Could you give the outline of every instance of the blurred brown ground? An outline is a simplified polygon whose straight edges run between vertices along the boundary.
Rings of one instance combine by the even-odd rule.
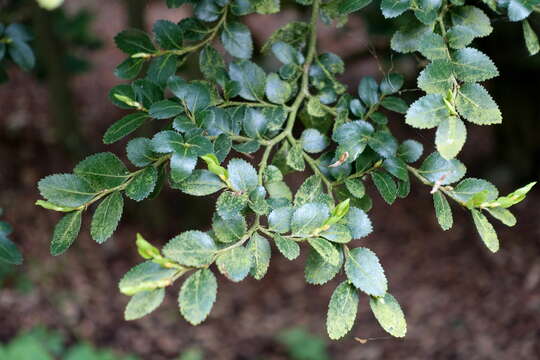
[[[290,263],[276,253],[267,276],[262,281],[248,280],[236,285],[220,276],[218,300],[209,318],[203,325],[192,327],[182,320],[176,306],[178,285],[169,290],[165,303],[152,315],[135,322],[123,322],[123,310],[128,298],[119,294],[116,284],[122,275],[139,260],[133,246],[135,233],[140,232],[160,245],[182,230],[208,226],[207,211],[213,204],[203,202],[194,210],[194,201],[168,189],[158,201],[164,216],[151,224],[144,219],[156,201],[142,205],[143,213],[132,202],[114,238],[101,247],[89,238],[86,223],[77,242],[66,255],[54,259],[48,253],[49,240],[57,215],[36,208],[33,204],[38,197],[36,182],[50,173],[69,172],[74,164],[60,146],[54,144],[47,112],[47,93],[44,85],[29,74],[11,70],[11,83],[0,87],[0,206],[6,209],[6,218],[15,228],[13,239],[23,248],[26,264],[16,269],[29,277],[35,288],[29,293],[21,293],[9,287],[0,290],[0,341],[8,340],[18,332],[39,324],[60,330],[71,337],[138,354],[144,359],[171,359],[182,349],[195,345],[204,348],[208,359],[225,360],[256,359],[286,359],[273,339],[279,330],[301,325],[324,338],[325,313],[330,295],[338,281],[319,287],[308,285],[303,280],[304,256]],[[351,334],[362,338],[384,337],[361,346],[350,337],[343,341],[330,343],[330,350],[334,360],[393,359],[537,359],[540,353],[540,227],[538,219],[540,197],[537,191],[515,209],[520,223],[512,230],[496,225],[503,243],[500,253],[492,255],[483,247],[466,212],[455,208],[456,226],[449,232],[440,231],[434,217],[431,198],[426,188],[414,182],[411,197],[390,207],[378,200],[370,213],[376,232],[356,244],[372,248],[379,256],[390,280],[391,291],[400,301],[407,316],[409,331],[405,340],[388,339],[370,313],[366,298],[362,298],[357,323]],[[100,141],[102,132],[122,114],[107,101],[108,90],[119,82],[111,72],[124,56],[114,48],[112,36],[126,26],[121,2],[72,0],[69,8],[89,7],[98,15],[92,28],[105,45],[102,49],[87,55],[92,71],[73,79],[73,85],[84,134],[94,152],[113,150],[124,157],[122,146],[105,147]],[[322,29],[321,49],[330,50],[346,57],[359,49],[367,49],[366,30],[360,18],[354,18],[346,34]],[[475,164],[493,160],[495,145],[492,129],[471,126],[469,141],[464,150],[466,163]],[[290,14],[249,19],[259,43],[276,28],[297,16]],[[370,57],[350,64],[344,80],[354,86],[364,74],[379,76],[376,62]],[[148,8],[148,24],[161,17],[176,20],[186,15],[179,11],[167,11],[160,1]],[[431,152],[432,134],[424,132],[420,135],[408,129],[399,117],[390,126],[404,136],[416,136]],[[471,176],[481,176],[472,170]]]

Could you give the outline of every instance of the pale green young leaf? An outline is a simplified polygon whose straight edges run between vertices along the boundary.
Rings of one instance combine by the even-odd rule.
[[[405,336],[407,331],[407,326],[404,314],[397,300],[390,294],[386,293],[383,297],[374,297],[370,298],[370,307],[375,317],[383,329],[391,335],[400,338]]]
[[[349,243],[352,239],[352,235],[350,229],[346,225],[340,224],[333,224],[329,229],[324,231],[320,233],[320,236],[332,242],[337,243]]]
[[[90,233],[93,239],[100,244],[110,238],[116,229],[121,218],[123,211],[124,201],[121,192],[117,191],[107,196],[99,205],[92,218]]]
[[[254,233],[251,237],[247,245],[247,248],[251,255],[253,259],[253,264],[250,273],[255,279],[259,280],[263,278],[266,274],[269,266],[271,255],[271,250],[270,245],[267,239],[258,233]]]
[[[220,272],[231,281],[235,282],[239,282],[245,279],[251,269],[253,261],[252,254],[249,250],[242,246],[238,246],[229,250],[225,251],[218,256],[216,260],[216,264]]]
[[[502,122],[502,115],[497,105],[486,90],[485,88],[478,84],[472,83],[465,83],[459,88],[456,100],[457,111],[467,120],[478,125],[485,125],[498,124]]]
[[[331,339],[338,340],[347,334],[352,328],[356,319],[359,300],[357,290],[348,282],[344,280],[334,291],[329,301],[326,325],[327,331]]]
[[[442,157],[449,160],[457,156],[463,147],[465,143],[467,135],[467,130],[462,120],[455,116],[451,116],[439,123],[436,133],[435,142],[437,150]]]
[[[65,252],[73,243],[77,237],[80,231],[82,214],[81,210],[66,214],[56,225],[54,231],[52,240],[50,246],[50,251],[53,256],[59,255]]]
[[[452,211],[448,202],[445,196],[441,191],[438,191],[433,194],[433,198],[436,217],[439,224],[444,231],[449,230],[453,225],[453,218]]]
[[[190,266],[204,266],[211,263],[217,250],[217,247],[213,239],[208,235],[200,231],[187,231],[173,238],[163,247],[163,255],[183,265]]]
[[[370,250],[366,248],[361,247],[353,249],[346,253],[345,270],[348,279],[353,283],[355,287],[369,295],[378,296],[384,296],[387,290],[387,280],[382,267],[377,256]]]
[[[480,210],[471,209],[473,220],[477,230],[482,240],[486,246],[490,251],[494,253],[499,250],[499,241],[495,230],[487,218],[482,214]]]
[[[483,179],[470,178],[466,178],[456,185],[452,193],[457,198],[463,202],[467,203],[472,200],[474,200],[475,195],[482,193],[482,200],[477,204],[472,204],[472,207],[480,205],[480,203],[493,201],[497,198],[499,194],[498,190],[494,185],[487,181]]]
[[[278,234],[274,234],[274,241],[278,249],[283,256],[289,260],[293,260],[297,258],[300,254],[300,246],[294,241],[290,239],[284,237]]]
[[[195,272],[184,281],[180,291],[178,300],[181,313],[187,321],[193,325],[198,325],[206,319],[212,308],[217,296],[217,281],[213,273],[208,269],[202,269]]]
[[[125,320],[135,320],[143,317],[154,311],[163,302],[165,294],[165,290],[161,288],[153,290],[145,291],[136,293],[130,300],[125,310],[124,315]]]
[[[127,272],[119,282],[119,288],[122,293],[130,296],[143,291],[149,291],[166,287],[172,284],[174,277],[178,270],[165,268],[160,265],[150,261],[146,261],[134,267]]]
[[[527,193],[532,189],[536,182],[532,182],[523,187],[520,188],[511,193],[506,196],[501,197],[496,200],[500,207],[506,208],[510,207],[520,202],[525,199]]]

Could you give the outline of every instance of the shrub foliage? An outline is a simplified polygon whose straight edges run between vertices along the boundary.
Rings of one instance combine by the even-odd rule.
[[[166,0],[169,8],[191,3],[194,15],[177,23],[164,20],[156,21],[151,34],[133,29],[118,33],[114,42],[127,58],[114,70],[118,77],[133,81],[112,88],[109,98],[116,106],[133,111],[109,127],[102,140],[108,145],[125,139],[149,122],[161,124],[163,129],[150,138],[136,137],[126,142],[127,157],[136,170],[131,170],[114,154],[107,152],[92,155],[78,164],[71,173],[51,175],[38,182],[43,199],[37,203],[45,208],[66,213],[56,226],[51,243],[52,255],[64,253],[79,235],[82,216],[94,209],[90,229],[91,236],[100,244],[111,238],[122,216],[125,197],[138,202],[158,196],[164,185],[193,196],[218,194],[210,231],[192,230],[177,235],[160,250],[138,234],[135,245],[144,261],[131,269],[118,284],[121,292],[131,297],[125,313],[126,319],[137,319],[155,310],[164,299],[166,288],[183,279],[178,298],[181,315],[195,326],[206,319],[215,301],[218,288],[215,271],[236,283],[250,276],[260,281],[268,271],[274,246],[288,261],[298,258],[302,245],[308,252],[304,275],[307,283],[321,285],[338,276],[344,278],[330,298],[326,325],[331,339],[340,339],[354,326],[360,296],[368,296],[372,312],[385,331],[398,338],[406,335],[405,315],[396,299],[391,294],[388,279],[376,254],[358,241],[373,232],[368,213],[373,203],[365,188],[373,186],[388,205],[408,196],[413,178],[433,194],[435,213],[443,231],[453,226],[451,202],[469,211],[481,239],[491,252],[499,250],[499,240],[487,214],[511,227],[517,222],[508,208],[521,201],[534,184],[530,184],[508,195],[500,195],[496,187],[484,179],[466,178],[466,166],[456,158],[466,140],[467,126],[498,124],[502,121],[501,111],[481,83],[498,75],[497,67],[486,54],[470,46],[474,39],[492,33],[491,19],[486,12],[502,14],[511,21],[523,21],[528,48],[534,54],[539,46],[535,35],[525,19],[540,1],[513,0],[506,2],[484,0],[486,11],[460,0],[382,0],[380,6],[385,17],[407,16],[406,26],[395,33],[391,41],[393,51],[415,54],[424,58],[426,65],[418,77],[418,87],[426,93],[410,106],[401,98],[403,76],[388,72],[380,82],[370,77],[363,78],[352,96],[338,79],[345,69],[344,63],[337,55],[317,49],[317,22],[345,24],[348,15],[368,5],[371,0],[295,0],[311,12],[310,21],[294,21],[277,30],[266,42],[259,52],[280,62],[274,72],[268,72],[251,60],[256,51],[250,30],[240,19],[251,13],[267,14],[280,12],[280,0]],[[437,151],[422,158],[423,146],[415,140],[398,140],[391,131],[386,113],[404,114],[406,124],[421,129],[436,128],[435,144]],[[202,79],[187,80],[176,75],[179,68],[191,56],[197,56]],[[295,192],[283,181],[286,173],[310,171],[310,175]],[[292,130],[303,127],[300,137]]]

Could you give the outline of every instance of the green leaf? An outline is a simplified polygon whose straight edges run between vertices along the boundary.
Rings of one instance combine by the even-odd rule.
[[[399,158],[395,157],[391,157],[386,159],[383,163],[383,168],[391,174],[397,178],[406,182],[409,178],[407,168],[407,166],[405,162]]]
[[[397,152],[397,156],[398,156],[406,162],[411,163],[415,162],[419,159],[423,152],[423,145],[417,141],[413,140],[405,140],[399,147]]]
[[[475,32],[475,37],[483,37],[489,35],[493,29],[489,17],[480,9],[474,6],[458,6],[453,9],[451,13],[452,21],[454,25],[462,26],[466,27],[470,29]]]
[[[173,184],[173,187],[178,189],[182,191],[187,194],[197,196],[206,196],[214,193],[224,188],[226,186],[223,182],[219,177],[207,170],[197,169],[186,179],[179,183]]]
[[[475,209],[471,209],[473,220],[477,230],[482,240],[486,246],[490,251],[496,253],[499,249],[499,241],[496,233],[493,227],[486,217],[480,211]]]
[[[385,172],[376,171],[371,173],[371,177],[376,187],[380,194],[383,198],[388,204],[392,204],[396,200],[397,196],[397,187],[395,182],[389,174]]]
[[[424,25],[417,22],[411,22],[399,30],[395,32],[391,40],[391,46],[392,50],[402,53],[409,53],[417,51],[422,45],[423,36],[428,33],[432,33],[432,27]]]
[[[136,166],[141,167],[147,166],[151,164],[159,158],[159,154],[156,154],[153,150],[153,145],[151,140],[146,138],[135,138],[128,143],[127,148],[127,156],[130,161]]]
[[[540,50],[540,45],[537,34],[535,32],[532,28],[527,20],[522,21],[522,27],[526,46],[528,51],[531,56],[537,54]]]
[[[353,283],[355,287],[369,295],[378,296],[384,296],[387,290],[387,280],[385,276],[384,271],[376,255],[370,250],[366,248],[360,247],[358,248],[352,249],[346,254],[345,271],[348,279]]]
[[[287,153],[286,161],[287,165],[291,167],[293,169],[299,171],[303,171],[305,168],[305,163],[303,155],[304,155],[302,147],[302,144],[298,143],[296,143],[290,150],[288,154]]]
[[[343,15],[347,15],[360,10],[370,4],[372,0],[348,0],[344,1],[340,1],[338,8],[338,10],[339,14]]]
[[[428,94],[419,99],[411,105],[406,115],[406,123],[411,126],[416,128],[425,129],[434,128],[442,121],[450,116],[448,109],[441,95],[437,94]]]
[[[144,122],[150,117],[144,112],[138,112],[127,115],[109,127],[103,136],[103,140],[104,144],[111,144],[125,137],[133,132],[145,123]]]
[[[429,94],[440,94],[444,96],[453,89],[453,72],[452,74],[453,67],[452,63],[447,60],[435,60],[426,67],[420,74],[418,78],[418,87]]]
[[[241,159],[234,158],[230,160],[227,167],[228,172],[230,177],[230,181],[234,190],[241,192],[249,192],[253,190],[257,187],[258,183],[258,176],[256,171],[251,164]]]
[[[308,238],[308,242],[312,248],[318,252],[322,259],[332,265],[336,266],[339,264],[340,256],[339,252],[331,243],[324,239],[316,237],[317,238]]]
[[[359,299],[356,289],[350,285],[347,281],[344,281],[336,288],[331,297],[328,308],[326,326],[329,337],[333,340],[338,340],[347,334],[352,328],[356,319]]]
[[[175,101],[167,100],[163,100],[152,104],[148,112],[148,115],[153,118],[158,119],[169,119],[181,114],[185,111],[183,105]]]
[[[414,13],[418,20],[422,22],[427,25],[432,24],[437,18],[438,14],[438,10],[442,4],[442,0],[418,0],[414,9]]]
[[[193,325],[198,325],[206,319],[212,308],[217,295],[217,281],[212,272],[208,269],[203,269],[197,271],[187,278],[183,284],[180,291],[178,300],[181,312],[185,319]]]
[[[221,40],[225,49],[226,49],[228,53],[235,57],[243,59],[247,59],[251,58],[253,51],[253,40],[249,28],[238,22],[231,22],[224,25],[221,35]]]
[[[246,60],[241,60],[230,64],[229,69],[229,74],[232,80],[236,81],[240,86],[240,90],[239,95],[246,100],[257,101],[262,100],[264,96],[266,83],[266,74],[258,65]]]
[[[130,296],[140,292],[149,291],[170,286],[174,280],[174,277],[178,270],[179,269],[171,269],[165,268],[160,265],[150,261],[146,261],[134,267],[127,272],[119,282],[119,288],[122,293]]]
[[[359,239],[364,237],[370,234],[373,230],[371,221],[367,215],[364,211],[355,207],[351,207],[346,217],[347,225],[351,233],[353,239]]]
[[[508,18],[512,21],[518,21],[522,20],[526,18],[530,15],[534,8],[534,6],[540,4],[535,0],[510,0],[508,3]]]
[[[12,60],[24,70],[29,71],[34,68],[36,60],[35,61],[35,56],[30,46],[26,42],[16,39],[12,39],[12,42],[8,44],[8,52]]]
[[[403,99],[393,96],[387,96],[389,97],[385,97],[381,102],[381,105],[385,108],[392,111],[402,114],[406,114],[407,110],[408,110],[409,106]]]
[[[436,191],[433,195],[434,206],[437,219],[439,224],[444,231],[449,230],[453,225],[453,218],[452,211],[448,202],[445,196],[441,191]]]
[[[386,131],[379,131],[374,134],[368,138],[368,145],[377,153],[384,158],[393,157],[396,153],[398,148],[398,144],[396,138]]]
[[[271,256],[271,250],[270,245],[267,239],[257,233],[254,233],[248,243],[247,248],[251,253],[253,260],[253,265],[250,272],[253,277],[258,280],[262,279],[266,274],[268,269]]]
[[[134,29],[128,29],[118,34],[114,39],[117,47],[125,53],[131,55],[140,54],[138,53],[148,54],[152,54],[156,50],[149,37],[145,32],[140,30]]]
[[[466,169],[462,162],[456,159],[448,160],[443,158],[438,152],[434,152],[427,157],[422,164],[419,170],[420,174],[433,183],[438,183],[441,185],[447,185],[459,181],[465,175]]]
[[[354,197],[360,198],[364,197],[365,193],[365,188],[364,184],[361,179],[356,178],[352,178],[354,179],[346,179],[345,182],[345,186]]]
[[[457,78],[462,81],[467,82],[476,82],[488,80],[499,75],[499,73],[496,67],[490,58],[481,52],[473,48],[465,48],[463,49],[459,49],[452,53],[452,59],[454,66],[454,71]]]
[[[379,86],[375,80],[371,76],[363,77],[359,84],[358,91],[359,96],[363,103],[369,106],[373,106],[379,102]]]
[[[275,209],[271,211],[268,217],[269,229],[276,232],[281,233],[286,233],[290,231],[291,227],[291,221],[294,209],[288,206],[287,207],[283,207]]]
[[[113,73],[118,77],[122,79],[129,80],[136,78],[141,71],[143,67],[145,62],[145,58],[133,58],[129,57],[116,67]]]
[[[394,18],[402,14],[409,9],[412,0],[382,0],[380,6],[383,14],[385,18]]]
[[[348,152],[350,161],[354,161],[364,150],[367,144],[367,137],[374,132],[373,126],[367,122],[359,119],[358,121],[354,121],[343,124],[336,129],[333,134],[332,139],[340,145],[344,151]]]
[[[337,266],[329,263],[324,260],[315,249],[311,249],[309,253],[308,257],[306,261],[305,274],[305,278],[307,283],[317,285],[321,285],[333,279],[340,270],[343,264],[343,256],[341,252],[339,252],[339,262]]]
[[[234,282],[239,282],[245,279],[245,277],[249,274],[253,261],[251,252],[243,246],[238,246],[222,253],[217,257],[216,264],[220,272],[230,280]]]
[[[20,252],[17,247],[7,236],[5,232],[0,231],[0,262],[5,262],[9,264],[18,265],[22,264],[23,258]]]
[[[228,191],[222,193],[219,197],[216,203],[216,209],[220,216],[227,220],[228,219],[236,217],[246,208],[248,201],[247,196],[241,195]]]
[[[472,28],[460,25],[457,25],[450,28],[447,33],[447,37],[450,47],[457,49],[463,48],[467,46],[475,39],[476,35],[475,31]]]
[[[158,172],[156,168],[152,166],[146,168],[136,175],[127,187],[125,191],[125,195],[131,199],[137,201],[141,201],[147,198],[154,190],[156,186],[158,179]]]
[[[295,210],[292,217],[291,223],[291,227],[293,234],[308,236],[315,230],[323,225],[325,221],[329,218],[330,214],[328,207],[326,205],[318,203],[306,203]]]
[[[517,221],[514,215],[507,209],[501,207],[498,207],[494,208],[486,208],[486,209],[490,214],[491,215],[500,221],[505,225],[510,227],[514,226],[517,222]]]
[[[129,172],[121,160],[115,155],[109,152],[108,152],[91,155],[79,163],[74,169],[74,173],[88,181],[95,190],[99,191],[101,190],[114,188],[125,182],[129,176]]]
[[[381,80],[380,87],[380,92],[384,95],[388,95],[396,93],[401,89],[404,83],[404,79],[403,75],[396,73],[390,73]],[[384,103],[384,98],[383,101]]]
[[[122,215],[124,203],[122,195],[120,192],[116,191],[103,200],[96,209],[92,219],[91,228],[90,232],[93,239],[100,244],[104,242],[112,236],[117,227]]]
[[[198,231],[187,231],[173,238],[167,243],[163,249],[163,255],[181,264],[188,266],[204,266],[210,264],[212,261],[217,249],[213,239],[205,233]]]
[[[467,120],[478,125],[485,125],[498,124],[502,122],[502,116],[498,107],[484,87],[478,84],[472,83],[466,83],[461,86],[458,91],[458,95],[456,99],[457,110]]]
[[[461,150],[465,143],[467,135],[467,130],[463,122],[459,117],[451,116],[441,122],[437,128],[435,142],[437,150],[444,158],[449,160],[455,157]]]
[[[310,128],[303,131],[300,141],[301,141],[303,150],[309,153],[318,153],[322,151],[329,145],[329,141],[327,137],[319,132],[318,130]]]
[[[132,297],[129,302],[125,310],[124,315],[125,320],[135,320],[143,317],[154,311],[163,302],[165,294],[165,289],[154,289],[156,290],[145,291],[139,292]]]
[[[375,317],[383,329],[394,337],[405,337],[407,330],[407,326],[404,314],[397,300],[390,294],[386,293],[383,297],[370,299],[370,307]]]
[[[54,174],[46,177],[39,181],[38,186],[41,196],[53,203],[60,206],[71,207],[78,207],[90,201],[96,194],[96,193],[86,181],[77,175],[69,174]]]
[[[255,3],[255,8],[257,13],[262,14],[271,14],[276,13],[280,11],[280,0],[256,0]]]
[[[159,20],[154,23],[153,27],[153,31],[155,35],[155,39],[162,49],[171,50],[178,50],[183,48],[182,41],[183,43],[183,38],[182,29],[176,24],[170,21],[166,20]]]
[[[56,224],[53,235],[52,241],[50,247],[50,251],[53,256],[59,255],[65,252],[73,243],[77,237],[80,231],[82,214],[82,210],[78,210],[67,214]]]
[[[265,93],[270,102],[278,104],[285,104],[290,98],[292,94],[292,87],[288,82],[282,81],[278,74],[272,73],[267,77]]]
[[[221,79],[226,72],[225,67],[225,63],[223,59],[219,53],[212,46],[208,45],[201,50],[199,57],[199,66],[201,71],[208,80],[217,81]]]
[[[428,32],[430,33],[423,34],[419,40],[418,51],[428,59],[433,61],[437,60],[441,60],[448,59],[449,57],[448,49],[442,36],[432,32]]]
[[[147,74],[148,79],[156,84],[161,85],[165,85],[170,77],[175,74],[177,68],[178,62],[178,56],[171,54],[167,54],[154,58],[150,63]]]
[[[225,243],[229,243],[239,241],[243,237],[247,230],[247,225],[244,217],[240,215],[226,219],[226,220],[221,217],[217,214],[214,214],[212,222],[212,229],[215,235],[219,241]]]
[[[281,254],[286,258],[291,261],[297,258],[300,254],[300,246],[294,241],[290,239],[284,237],[278,234],[274,234],[274,240],[277,247]]]
[[[284,42],[279,41],[273,44],[271,48],[273,53],[282,63],[287,64],[293,64],[300,65],[304,63],[305,59],[302,53],[298,50],[292,46]]]

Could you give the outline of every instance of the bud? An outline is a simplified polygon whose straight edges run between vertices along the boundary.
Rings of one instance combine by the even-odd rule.
[[[146,259],[162,258],[162,257],[159,250],[144,239],[141,234],[137,233],[136,242],[137,249],[140,256]]]

